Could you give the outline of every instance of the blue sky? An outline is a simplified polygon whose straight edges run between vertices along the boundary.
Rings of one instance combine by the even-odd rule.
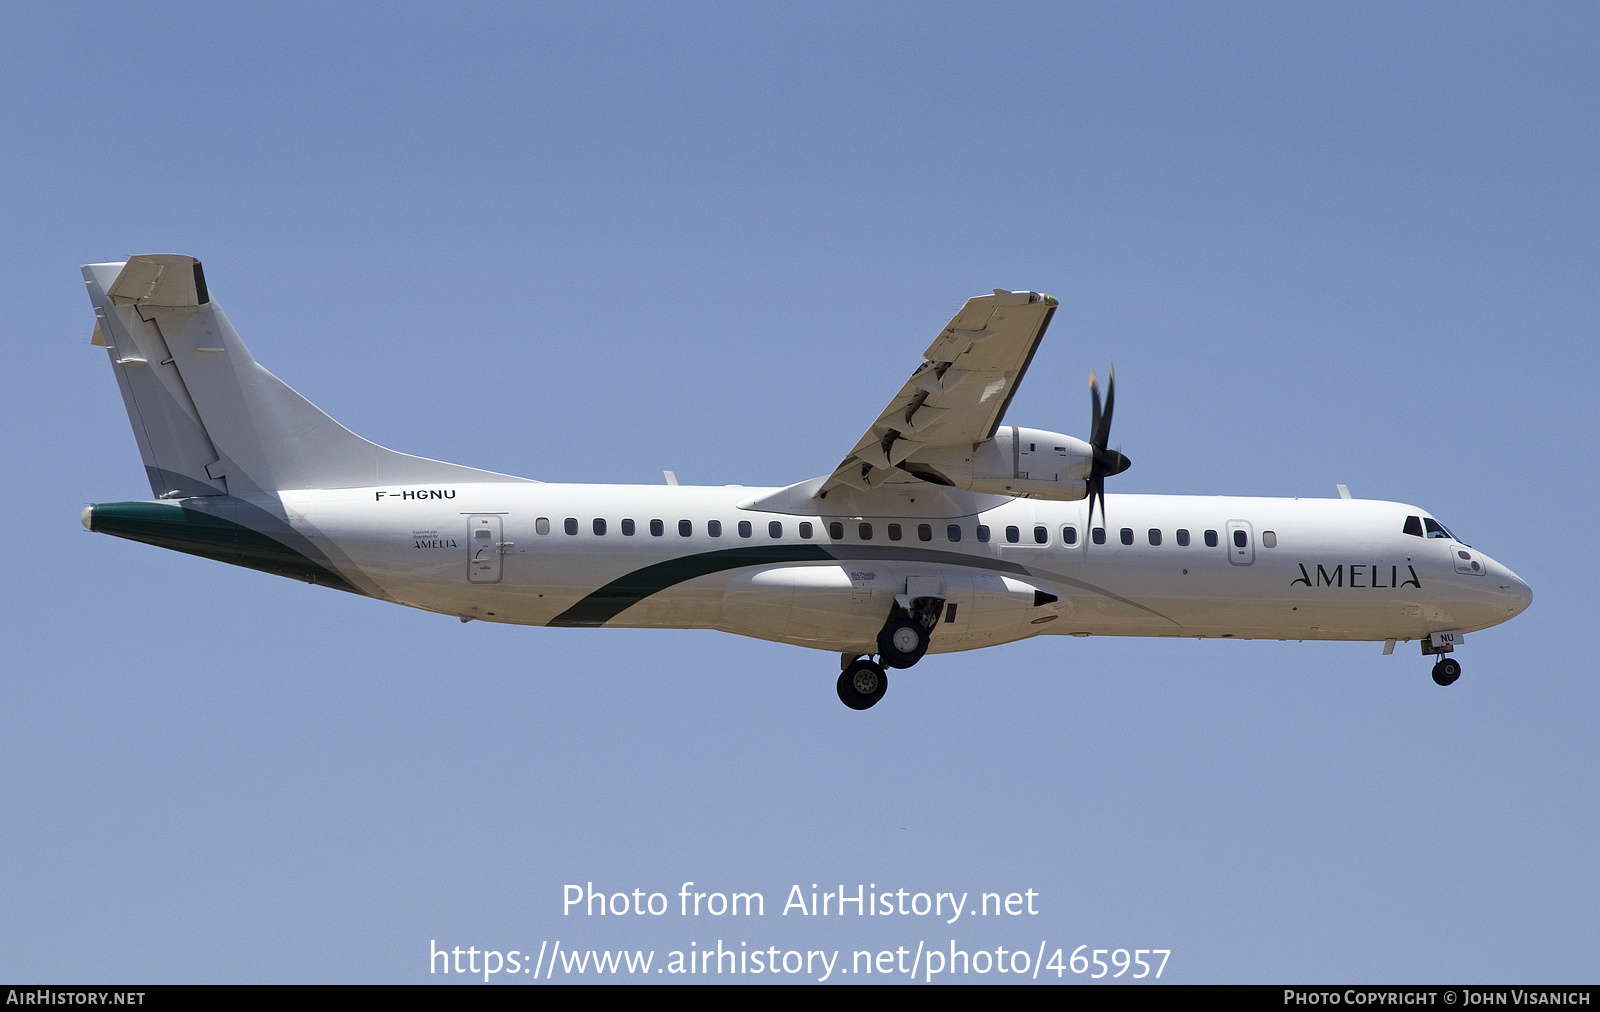
[[[1597,946],[1595,669],[1584,637],[1596,604],[1584,533],[1595,516],[1600,16],[1588,5],[631,6],[156,6],[93,4],[9,12],[0,39],[0,285],[14,366],[0,380],[14,518],[0,617],[7,657],[0,698],[0,973],[37,981],[428,981],[427,946],[748,947],[1172,948],[1164,979],[1183,981],[1593,981]],[[864,715],[838,705],[832,656],[705,632],[555,630],[469,625],[83,532],[81,506],[149,494],[76,267],[141,252],[192,253],[255,357],[353,430],[394,448],[554,481],[785,484],[831,470],[964,298],[997,287],[1049,291],[1063,302],[1007,421],[1085,435],[1087,373],[1117,364],[1116,441],[1135,462],[1114,492],[1327,496],[1343,481],[1359,496],[1418,503],[1529,581],[1536,599],[1525,616],[1468,639],[1461,682],[1439,690],[1414,647],[1053,638],[925,660]],[[804,921],[775,911],[794,883],[962,892],[1037,890],[1040,915],[948,926],[921,919]],[[767,895],[763,920],[563,917],[563,884],[675,894],[683,881]]]

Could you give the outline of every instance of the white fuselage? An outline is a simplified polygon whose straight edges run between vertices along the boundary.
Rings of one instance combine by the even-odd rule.
[[[1059,303],[1041,292],[998,290],[968,299],[922,354],[907,380],[831,473],[781,488],[547,484],[390,450],[347,430],[256,362],[213,298],[198,258],[151,253],[81,269],[96,318],[92,341],[108,351],[155,500],[91,504],[81,515],[88,529],[468,620],[573,627],[707,628],[840,653],[839,698],[852,709],[871,708],[887,690],[885,668],[911,668],[926,653],[974,649],[1044,634],[1425,641],[1424,654],[1449,654],[1463,634],[1508,620],[1532,600],[1526,584],[1415,507],[1380,501],[1104,495],[1105,482],[1131,463],[1107,442],[1114,410],[1114,376],[1102,399],[1091,375],[1091,438],[1001,423]],[[1460,664],[1443,657],[1432,675],[1441,686],[1455,682]]]
[[[928,649],[938,652],[965,650],[1045,634],[1364,640],[1418,639],[1441,630],[1473,631],[1511,619],[1532,600],[1527,586],[1507,568],[1445,536],[1419,537],[1402,531],[1408,516],[1427,516],[1414,506],[1370,500],[1111,495],[1102,544],[1085,524],[1088,503],[990,498],[963,500],[986,509],[952,512],[950,495],[908,500],[904,515],[863,516],[765,510],[779,490],[726,487],[480,483],[286,492],[256,504],[281,517],[323,551],[344,576],[374,596],[425,610],[517,624],[712,629],[833,651],[868,652],[897,599],[931,593],[947,602]]]

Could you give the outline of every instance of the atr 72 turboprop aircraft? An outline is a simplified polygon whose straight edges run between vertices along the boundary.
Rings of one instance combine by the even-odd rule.
[[[836,652],[842,660],[836,691],[846,706],[866,710],[886,693],[886,668],[909,668],[926,653],[970,650],[1044,634],[1348,640],[1419,641],[1441,686],[1460,676],[1452,651],[1466,633],[1505,622],[1530,604],[1530,588],[1507,568],[1461,542],[1424,509],[1398,503],[1341,498],[1319,500],[1104,494],[1104,482],[1130,465],[1108,442],[1114,404],[1114,376],[1102,405],[1093,376],[1090,440],[1001,423],[1058,303],[1047,295],[999,290],[969,300],[930,345],[910,378],[832,473],[782,488],[658,486],[549,484],[391,451],[351,433],[255,362],[210,294],[198,259],[148,254],[82,268],[97,320],[92,341],[108,351],[156,499],[87,506],[82,523],[101,532],[459,618],[542,626],[706,628]]]

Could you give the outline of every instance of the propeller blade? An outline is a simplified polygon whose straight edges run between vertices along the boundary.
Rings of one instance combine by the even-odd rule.
[[[1087,485],[1089,504],[1088,516],[1091,528],[1095,502],[1098,498],[1103,524],[1105,520],[1105,501],[1104,480],[1106,476],[1118,474],[1127,469],[1131,462],[1118,450],[1109,450],[1107,446],[1114,408],[1115,376],[1113,365],[1109,374],[1107,391],[1103,408],[1096,375],[1091,373],[1090,382],[1092,415],[1090,444],[1093,457],[1091,472]]]
[[[1090,438],[1091,446],[1095,445],[1095,435],[1100,428],[1102,412],[1102,405],[1098,387],[1096,374],[1092,371],[1089,382],[1092,400],[1092,408]]]
[[[1114,365],[1110,368],[1104,413],[1100,421],[1100,427],[1096,434],[1098,438],[1095,443],[1101,450],[1105,449],[1108,443],[1114,408],[1115,382]]]

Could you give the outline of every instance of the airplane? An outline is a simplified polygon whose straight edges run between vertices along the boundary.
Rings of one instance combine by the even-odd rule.
[[[470,621],[546,626],[710,629],[838,653],[837,695],[850,709],[866,710],[884,698],[888,670],[911,668],[926,654],[972,650],[1044,635],[1322,640],[1419,642],[1438,685],[1451,685],[1462,671],[1452,654],[1467,634],[1508,621],[1532,603],[1528,584],[1414,505],[1351,498],[1311,499],[1105,494],[1105,481],[1131,466],[1108,442],[1114,407],[1114,372],[1103,402],[1092,375],[1090,439],[1004,423],[1004,416],[1059,303],[1047,294],[1001,290],[969,299],[928,347],[909,379],[831,473],[779,488],[680,486],[670,471],[661,486],[547,483],[391,451],[349,431],[256,363],[211,295],[199,259],[159,253],[81,268],[97,320],[90,343],[107,348],[155,498],[88,505],[80,519],[95,531]]]

